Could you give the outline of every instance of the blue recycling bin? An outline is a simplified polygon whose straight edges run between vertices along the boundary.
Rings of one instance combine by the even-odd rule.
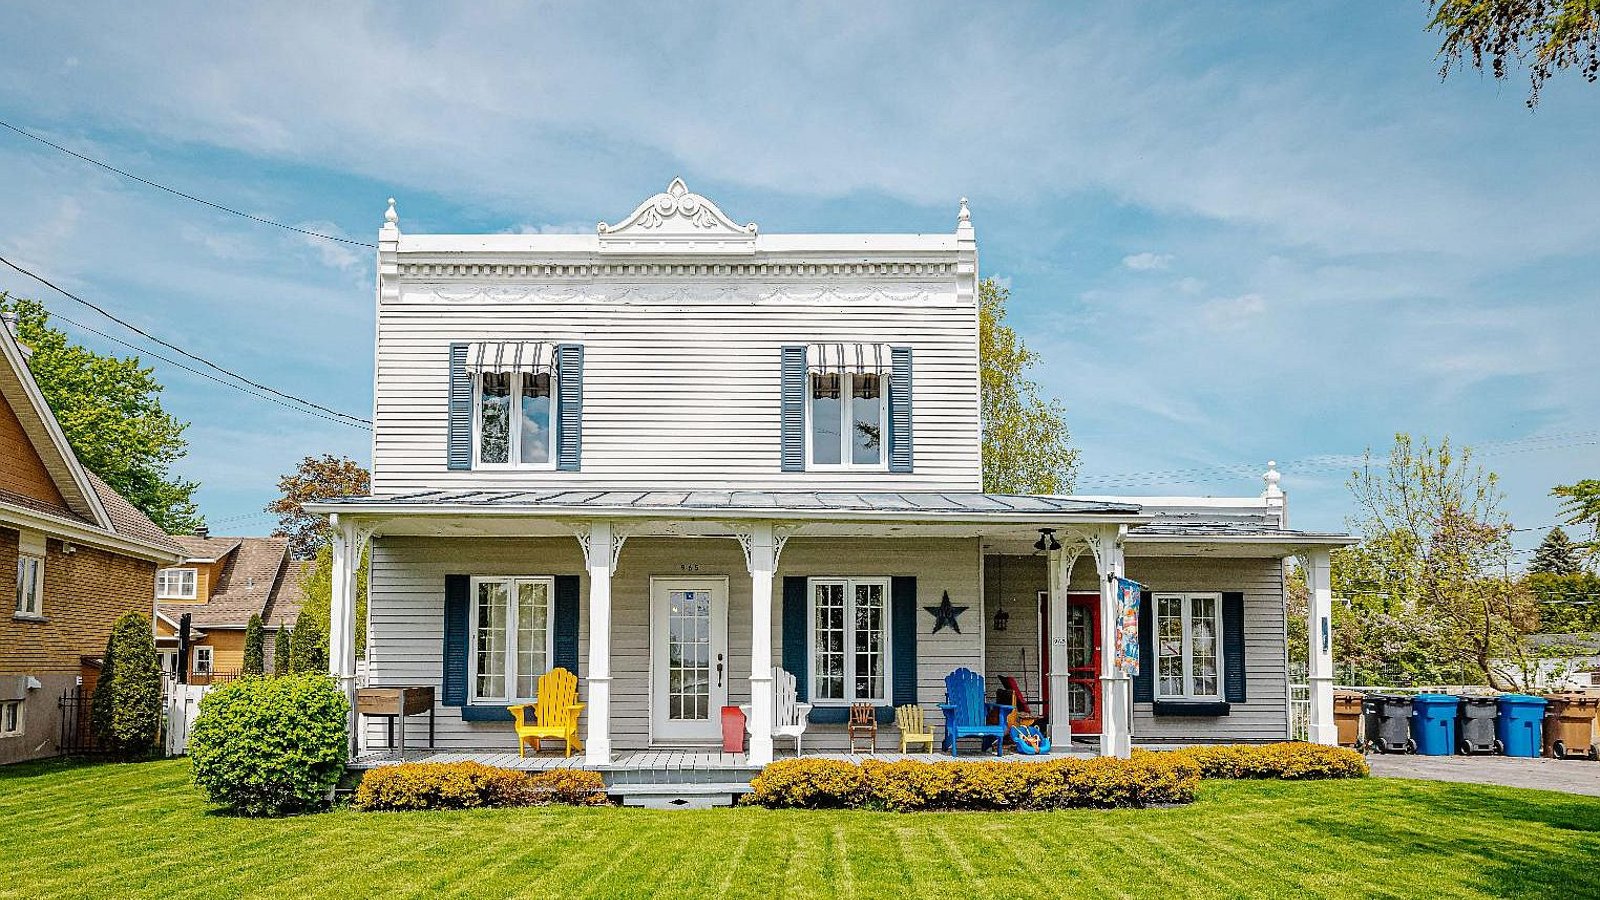
[[[1457,729],[1456,723],[1460,704],[1459,698],[1450,695],[1433,693],[1422,693],[1413,698],[1412,731],[1418,754],[1422,755],[1449,756],[1455,754]]]
[[[1544,698],[1518,694],[1508,694],[1498,697],[1498,714],[1496,722],[1496,736],[1500,751],[1504,756],[1538,758],[1542,751],[1542,722],[1547,702]]]

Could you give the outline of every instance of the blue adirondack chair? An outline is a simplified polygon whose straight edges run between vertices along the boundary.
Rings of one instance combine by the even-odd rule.
[[[997,757],[1001,755],[1006,727],[1006,718],[1014,707],[986,701],[985,682],[983,677],[964,667],[955,670],[946,677],[946,701],[939,706],[946,716],[944,747],[954,756],[958,756],[958,741],[965,737],[981,737],[981,749],[986,750],[993,741]],[[989,710],[997,711],[996,724],[987,724]]]

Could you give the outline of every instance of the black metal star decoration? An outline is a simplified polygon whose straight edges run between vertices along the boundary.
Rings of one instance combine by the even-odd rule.
[[[935,625],[932,633],[937,633],[947,626],[959,634],[961,630],[958,621],[958,616],[966,611],[970,607],[953,605],[947,591],[943,595],[941,604],[937,606],[927,606],[923,608],[935,617]]]

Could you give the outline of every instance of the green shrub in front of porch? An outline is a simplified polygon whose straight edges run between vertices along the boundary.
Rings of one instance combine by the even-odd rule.
[[[324,808],[343,770],[348,748],[347,722],[350,709],[346,696],[329,676],[305,674],[270,678],[244,677],[210,690],[203,699],[187,744],[195,782],[212,801],[247,816],[278,816]]]
[[[494,767],[471,761],[448,763],[412,763],[379,767],[366,772],[355,794],[355,808],[370,811],[437,810],[551,805],[603,805],[607,803],[602,776],[597,772],[573,769],[558,769],[531,773]]]
[[[979,761],[924,762],[916,761],[850,763],[820,759],[783,760],[772,764],[753,780],[747,802],[775,808],[870,808],[905,812],[929,810],[1046,810],[1072,808],[1138,807],[1192,802],[1200,777],[1197,764],[1176,755],[1149,754],[1133,761],[1103,758],[1014,763]]]
[[[1233,745],[1199,746],[1173,751],[1136,751],[1134,755],[1159,754],[1179,754],[1197,764],[1204,778],[1246,779],[1264,778],[1294,780],[1366,777],[1370,769],[1362,754],[1352,749],[1297,742],[1282,742],[1268,745]]]

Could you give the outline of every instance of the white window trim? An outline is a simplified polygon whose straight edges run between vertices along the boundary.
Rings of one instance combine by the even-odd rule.
[[[559,377],[554,368],[550,372],[550,443],[547,463],[520,463],[520,404],[522,379],[532,373],[503,373],[511,376],[511,398],[516,415],[512,416],[508,444],[508,463],[486,463],[481,461],[482,395],[482,374],[497,374],[489,371],[472,374],[472,454],[473,468],[488,471],[510,470],[533,471],[553,471],[557,468],[559,413]]]
[[[1162,592],[1151,595],[1151,619],[1152,635],[1154,698],[1158,700],[1191,701],[1222,701],[1226,694],[1226,651],[1223,625],[1222,594],[1218,592]],[[1213,622],[1216,639],[1217,692],[1209,694],[1194,693],[1193,686],[1194,681],[1192,647],[1193,602],[1196,598],[1213,600]],[[1160,638],[1159,605],[1162,599],[1178,599],[1181,605],[1183,693],[1178,694],[1163,693],[1160,669]]]
[[[517,605],[515,601],[517,582],[535,582],[545,584],[547,601],[545,644],[547,671],[553,667],[555,620],[554,622],[555,603],[554,576],[540,575],[518,575],[514,576],[475,576],[469,579],[468,654],[468,705],[502,706],[511,704],[536,701],[536,697],[517,697],[512,695],[515,689],[515,671],[517,652]],[[502,583],[509,585],[507,620],[506,663],[505,675],[507,688],[507,697],[481,697],[477,692],[478,662],[477,641],[479,584]]]
[[[858,464],[851,461],[853,454],[853,383],[856,373],[841,373],[841,464],[819,464],[814,462],[812,408],[813,399],[812,378],[815,373],[808,369],[805,379],[805,402],[804,429],[806,470],[823,472],[838,471],[886,472],[888,468],[890,423],[888,406],[889,378],[888,374],[878,374],[881,433],[879,462],[870,464]]]
[[[26,730],[25,716],[26,712],[26,704],[23,700],[0,701],[0,738],[22,736]],[[5,711],[7,707],[15,707],[15,728],[9,730],[5,728]]]
[[[214,659],[214,648],[208,645],[198,645],[192,648],[191,674],[202,675],[210,675],[215,674]],[[202,657],[202,650],[206,665],[202,668],[200,661]]]
[[[893,694],[892,613],[891,579],[887,577],[864,577],[821,576],[807,579],[807,695],[813,706],[834,707],[846,707],[855,703],[871,703],[878,706],[889,705]],[[846,645],[844,674],[846,698],[818,698],[816,687],[818,673],[816,663],[816,586],[820,584],[842,584],[845,588]],[[861,584],[881,585],[883,593],[883,696],[875,698],[854,697],[855,674],[854,621],[855,587]]]
[[[159,570],[157,574],[157,598],[165,600],[192,600],[197,598],[198,583],[197,569],[192,567],[172,567]],[[175,574],[179,579],[179,591],[175,593],[163,590],[160,585],[164,575],[170,576]],[[183,577],[184,572],[188,574],[190,583],[187,593],[182,591]]]
[[[36,619],[43,616],[44,581],[46,569],[44,556],[32,554],[19,554],[16,574],[17,580],[17,591],[14,601],[14,616],[27,619]],[[30,561],[35,563],[32,595],[27,597],[23,595],[20,584],[23,564]]]

